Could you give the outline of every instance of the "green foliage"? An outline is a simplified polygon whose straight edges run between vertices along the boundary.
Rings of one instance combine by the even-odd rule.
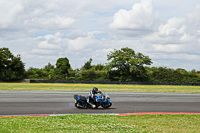
[[[88,69],[92,68],[91,61],[92,63],[92,58],[90,58],[89,61],[86,62],[83,67],[84,70],[90,70]]]
[[[26,71],[25,76],[26,74],[26,78],[31,79],[48,79],[49,71],[48,71],[44,68],[45,69],[33,68],[31,67]]]
[[[69,70],[71,66],[70,66],[68,58],[64,57],[66,58],[60,58],[57,60],[56,67],[54,73],[55,73],[54,78],[57,79],[65,79],[69,74],[68,70]]]
[[[49,62],[45,67],[41,69],[35,68],[29,68],[26,72],[26,78],[33,79],[59,79],[78,80],[82,80],[105,81],[125,81],[129,82],[134,81],[142,82],[146,81],[153,82],[200,82],[200,71],[193,70],[191,71],[187,71],[180,68],[175,70],[170,68],[164,67],[146,67],[152,64],[151,59],[147,56],[146,56],[141,53],[135,53],[135,51],[129,48],[122,48],[119,50],[115,50],[107,55],[107,60],[111,62],[104,66],[103,64],[91,65],[92,61],[92,57],[87,61],[81,69],[77,69],[73,70],[70,66],[69,61],[66,57],[57,59],[56,68]],[[7,54],[5,49],[4,53],[2,52],[0,58],[0,62],[5,62],[5,59],[8,59],[7,64],[12,64],[10,60],[12,57],[14,63],[13,67],[20,68],[22,64],[19,63],[20,59],[20,56],[14,57],[8,50]],[[0,64],[1,70],[1,77],[9,77],[6,75],[11,75],[10,77],[12,80],[13,72],[9,70],[11,69],[3,70],[2,67],[8,66],[2,63]]]
[[[0,80],[4,80],[7,81],[23,79],[24,77],[25,68],[24,70],[24,64],[21,60],[21,59],[20,55],[14,56],[10,51],[8,48],[0,48]]]
[[[190,72],[188,72],[185,70],[180,68],[175,70],[170,68],[164,67],[155,67],[149,68],[147,67],[145,68],[148,72],[148,76],[150,81],[153,82],[200,82],[200,76],[199,78],[197,74],[194,70]]]
[[[96,71],[96,79],[94,80],[99,81],[109,81],[106,71]]]
[[[26,74],[25,78],[32,79],[53,79],[52,76],[53,78],[55,74],[54,73],[54,65],[51,65],[51,63],[47,63],[49,64],[44,66],[46,67],[39,69],[40,68],[35,68],[31,67],[25,72],[25,76]]]
[[[52,65],[49,61],[48,65],[45,66],[44,69],[49,72],[51,69],[54,69],[54,65]]]
[[[79,72],[80,76],[79,78],[75,78],[78,79],[85,80],[88,81],[86,80],[95,81],[108,81],[109,79],[108,80],[107,75],[105,71],[95,71],[94,69],[91,69],[87,70],[83,70]]]
[[[82,79],[87,80],[94,80],[96,78],[96,74],[94,70],[92,69],[88,69],[90,70],[82,70],[80,73]]]
[[[141,53],[135,53],[135,51],[131,49],[126,47],[127,48],[121,48],[121,50],[115,50],[109,54],[107,56],[107,60],[110,61],[107,66],[109,77],[111,79],[114,77],[112,76],[116,77],[117,81],[118,79],[121,81],[146,81],[147,79],[146,70],[144,69],[144,65],[150,65],[152,64],[151,59],[147,56],[145,56]]]
[[[60,58],[57,60],[56,67],[56,68],[53,67],[55,66],[50,63],[43,68],[39,69],[40,68],[33,68],[31,67],[26,71],[25,76],[26,74],[26,78],[33,79],[65,79],[67,75],[68,77],[69,75],[68,69],[69,70],[73,71],[70,67],[69,60],[66,58]]]
[[[92,66],[95,70],[96,71],[101,71],[105,69],[105,66],[101,64],[96,64],[98,65],[94,65]]]

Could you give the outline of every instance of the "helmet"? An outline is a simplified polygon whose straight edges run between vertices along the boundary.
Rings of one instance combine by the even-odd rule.
[[[94,87],[93,90],[94,93],[97,93],[98,92],[98,88]]]

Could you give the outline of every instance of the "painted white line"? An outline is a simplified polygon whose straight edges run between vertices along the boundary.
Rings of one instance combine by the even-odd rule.
[[[96,115],[120,115],[117,113],[82,113],[78,114],[49,114],[49,116],[59,116],[72,115],[79,115],[83,114]]]
[[[41,117],[56,116],[60,116],[75,115],[80,115],[78,114],[26,114],[22,115],[0,115],[0,118],[7,117]],[[79,113],[82,114],[97,115],[118,115],[120,114],[112,113]]]

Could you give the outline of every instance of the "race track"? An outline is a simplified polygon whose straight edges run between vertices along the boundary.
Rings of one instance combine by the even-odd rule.
[[[148,112],[181,112],[200,113],[200,94],[191,94],[169,93],[148,93],[118,92],[108,92],[111,98],[113,105],[110,109],[105,109],[101,108],[97,109],[78,109],[74,107],[74,103],[73,94],[80,94],[87,97],[88,92],[59,92],[25,91],[0,91],[0,115],[14,115],[37,114],[67,114],[100,113],[125,113]]]

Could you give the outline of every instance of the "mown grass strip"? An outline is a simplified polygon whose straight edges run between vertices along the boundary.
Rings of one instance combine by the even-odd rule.
[[[200,115],[140,115],[126,116],[104,115],[97,115],[81,114],[76,115],[59,116],[43,117],[28,117],[0,118],[0,132],[10,132],[17,133],[28,132],[32,133],[47,132],[53,132],[51,133],[58,132],[56,133],[63,132],[155,132],[178,132],[183,133],[196,132],[200,132]]]
[[[200,86],[177,86],[159,85],[129,85],[105,84],[70,84],[52,83],[0,83],[0,90],[10,90],[37,91],[91,91],[93,87],[97,87],[102,91],[108,91],[127,92],[161,92],[180,93],[200,93]]]

